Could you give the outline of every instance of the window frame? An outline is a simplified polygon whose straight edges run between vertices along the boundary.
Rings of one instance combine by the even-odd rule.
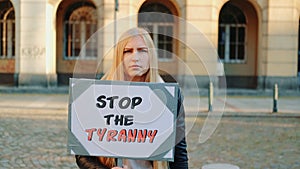
[[[96,13],[96,9],[94,6],[88,5],[83,5],[74,9],[68,17],[64,19],[63,24],[64,29],[63,54],[63,59],[66,60],[95,60],[97,59],[97,55],[98,49],[97,47],[98,43],[97,38],[91,38],[93,34],[97,31],[97,15],[92,13]],[[91,15],[95,17],[90,20],[84,20],[81,18],[87,18],[84,16],[79,16],[80,20],[72,15],[76,15],[76,12],[80,13],[79,10],[85,10],[86,13],[93,14]],[[94,55],[86,55],[84,54],[88,52],[88,49],[92,43],[96,44],[93,46],[91,50]],[[92,30],[88,32],[89,28],[93,29]],[[87,10],[90,9],[93,8],[93,11]],[[80,50],[78,51],[75,50]]]
[[[16,27],[15,20],[14,9],[15,8],[11,7],[2,15],[4,16],[0,18],[0,59],[14,59],[15,57],[15,49],[16,51],[15,44],[15,31]]]
[[[218,53],[220,60],[224,63],[246,63],[247,61],[247,22],[246,17],[243,11],[238,7],[228,2],[227,2],[220,11],[218,29]],[[234,50],[234,54],[232,54],[232,49]],[[236,30],[233,33],[232,29]],[[240,55],[239,52],[243,52]],[[242,39],[242,41],[239,40]],[[231,38],[233,37],[234,39]]]
[[[218,52],[220,60],[225,63],[246,63],[247,59],[247,50],[246,52],[247,46],[247,25],[245,24],[219,24],[219,29],[223,27],[224,29],[225,27],[225,40],[218,40]],[[239,29],[237,28],[244,28],[244,41],[242,42],[239,41]],[[230,38],[230,36],[232,32],[230,29],[231,28],[236,28],[237,31],[235,33],[235,39],[233,42]],[[240,57],[238,53],[239,51],[239,45],[242,45],[243,47],[243,59],[239,59],[239,57]],[[235,51],[234,59],[230,58],[232,57],[230,53],[231,51],[230,46],[233,45],[234,45]],[[219,49],[220,45],[224,45],[224,55],[225,56],[221,57]],[[219,34],[223,32],[219,32]]]

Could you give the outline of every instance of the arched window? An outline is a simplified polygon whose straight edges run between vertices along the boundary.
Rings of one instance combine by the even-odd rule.
[[[140,27],[144,27],[148,29],[151,33],[151,37],[152,37],[156,47],[159,49],[158,52],[158,56],[160,61],[167,61],[172,59],[173,47],[173,40],[172,36],[174,33],[174,17],[172,16],[172,12],[165,6],[163,4],[157,3],[147,3],[149,4],[145,4],[140,8],[139,13],[151,12],[155,12],[155,13],[148,15],[140,15],[138,19],[138,24]],[[158,13],[165,13],[170,15],[168,15],[160,14]]]
[[[236,6],[230,3],[226,3],[222,8],[220,12],[219,21],[218,47],[218,53],[221,60],[226,63],[242,63],[246,61],[246,55],[245,57],[246,51],[245,52],[246,46],[246,18],[243,12]]]
[[[97,58],[97,43],[96,38],[92,38],[88,45],[85,46],[85,48],[82,48],[86,43],[89,38],[96,32],[97,28],[97,21],[96,8],[92,4],[86,3],[75,3],[69,7],[64,18],[64,28],[65,32],[64,34],[65,38],[64,42],[64,49],[65,53],[64,55],[64,59],[79,59],[79,53],[80,55],[80,59]]]
[[[8,0],[4,1],[1,1],[0,4],[0,58],[14,58],[15,56],[15,14],[14,9],[10,1]]]

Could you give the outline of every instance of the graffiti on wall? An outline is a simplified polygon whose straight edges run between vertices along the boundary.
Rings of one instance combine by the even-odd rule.
[[[38,60],[44,57],[45,53],[45,47],[32,46],[30,47],[23,47],[21,50],[21,54],[22,58],[24,58],[34,60]]]

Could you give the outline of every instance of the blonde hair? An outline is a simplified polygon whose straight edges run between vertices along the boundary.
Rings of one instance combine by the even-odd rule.
[[[137,36],[141,36],[145,43],[148,48],[148,52],[150,60],[149,61],[149,69],[146,73],[145,78],[145,82],[163,82],[162,78],[159,76],[158,69],[158,59],[156,50],[152,39],[148,31],[147,32],[144,28],[136,27],[128,30],[122,34],[117,43],[114,50],[114,54],[113,63],[110,69],[102,78],[102,80],[118,80],[122,81],[125,80],[123,62],[124,57],[123,54],[124,49],[126,45],[133,37]],[[109,168],[116,166],[115,158],[102,157],[98,157],[99,161],[104,165]],[[153,168],[155,169],[162,168],[167,168],[167,166],[166,162],[156,162],[156,160],[153,164]]]
[[[152,39],[148,32],[144,29],[139,27],[135,27],[130,29],[123,33],[119,39],[119,40],[116,45],[114,51],[113,63],[109,71],[103,76],[102,80],[118,80],[122,81],[125,80],[124,73],[123,60],[124,58],[123,53],[124,49],[127,44],[133,37],[138,36],[142,37],[145,43],[148,48],[148,52],[150,60],[149,61],[149,69],[146,73],[145,78],[145,82],[158,82],[162,81],[158,73],[158,59],[156,50]]]

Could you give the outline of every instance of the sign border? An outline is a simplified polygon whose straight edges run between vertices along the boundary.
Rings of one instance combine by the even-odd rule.
[[[92,85],[113,85],[148,86],[156,95],[159,98],[164,102],[165,102],[167,98],[167,104],[165,105],[173,114],[174,119],[173,120],[173,131],[167,140],[156,149],[150,157],[146,158],[136,158],[116,156],[109,156],[107,157],[120,158],[136,159],[153,160],[170,161],[174,161],[175,147],[176,132],[177,108],[179,92],[179,87],[178,83],[166,83],[144,82],[117,81],[89,79],[75,78],[70,78],[69,83],[69,93],[68,116],[68,143],[67,147],[70,154],[85,155],[90,155],[88,151],[84,147],[78,140],[71,130],[72,103],[83,93]],[[160,152],[161,147],[166,146],[173,143],[174,147],[168,151],[164,152]],[[166,87],[174,87],[174,96],[168,91]],[[163,157],[172,150],[172,158]]]

